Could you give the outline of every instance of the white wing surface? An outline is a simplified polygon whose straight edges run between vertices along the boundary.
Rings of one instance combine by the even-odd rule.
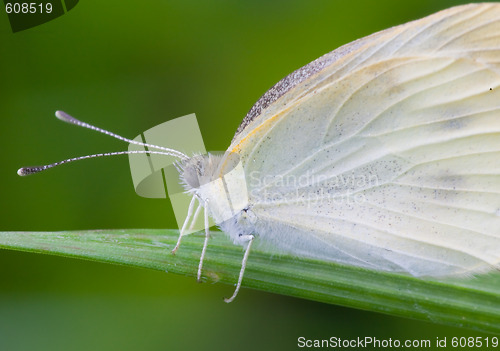
[[[406,271],[416,276],[478,273],[500,264],[500,4],[490,3],[455,7],[416,21],[380,32],[347,45],[315,61],[321,67],[305,78],[246,122],[233,141],[229,151],[239,153],[245,169],[252,212],[255,216],[254,229],[262,241],[294,254],[391,271]]]

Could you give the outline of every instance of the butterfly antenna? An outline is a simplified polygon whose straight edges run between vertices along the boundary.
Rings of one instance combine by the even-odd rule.
[[[126,138],[114,133],[81,121],[62,111],[56,111],[55,116],[62,121],[82,127],[90,129],[126,142],[132,144],[138,145],[161,151],[126,151],[102,153],[95,154],[71,158],[50,164],[39,166],[25,167],[21,168],[16,172],[21,176],[25,176],[33,174],[64,164],[86,159],[101,157],[129,154],[156,154],[176,157],[182,160],[190,159],[189,157],[180,151],[152,144],[144,143]]]
[[[91,158],[103,157],[120,155],[129,154],[156,154],[168,156],[175,156],[168,152],[162,151],[143,151],[139,150],[137,151],[121,151],[117,152],[101,153],[71,158],[50,164],[40,166],[24,167],[20,168],[16,173],[20,176],[25,176],[41,172],[48,169],[64,164]]]
[[[68,114],[63,111],[56,111],[55,115],[59,120],[82,127],[93,130],[112,137],[126,142],[132,144],[139,145],[164,151],[170,153],[169,155],[177,157],[184,160],[189,159],[189,157],[183,153],[179,151],[172,149],[152,144],[144,143],[126,138],[114,133],[79,120]]]

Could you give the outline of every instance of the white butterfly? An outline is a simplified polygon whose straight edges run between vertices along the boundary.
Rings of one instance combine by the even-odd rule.
[[[500,4],[486,3],[454,7],[419,20],[382,31],[344,46],[321,57],[284,78],[259,99],[244,119],[224,157],[205,155],[191,158],[175,150],[150,145],[159,153],[179,157],[180,178],[193,198],[175,251],[190,220],[201,211],[194,210],[196,201],[205,208],[205,224],[212,217],[234,242],[246,248],[236,290],[228,302],[234,299],[240,288],[252,242],[290,254],[392,272],[406,272],[416,276],[465,275],[485,271],[499,266],[500,258]],[[228,213],[220,204],[226,201],[228,189],[232,199],[240,200],[237,212]],[[63,120],[117,136],[59,113]],[[20,169],[22,175],[42,170],[50,166]],[[207,243],[206,239],[198,272],[200,278]],[[230,172],[241,164],[242,172]]]

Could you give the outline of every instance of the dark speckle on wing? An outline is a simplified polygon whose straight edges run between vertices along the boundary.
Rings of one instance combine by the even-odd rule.
[[[290,90],[314,74],[318,72],[338,59],[356,49],[363,44],[363,40],[359,40],[341,47],[329,53],[324,55],[293,72],[281,80],[268,90],[253,106],[244,118],[237,130],[233,139],[244,130],[247,125],[248,125],[269,106]]]

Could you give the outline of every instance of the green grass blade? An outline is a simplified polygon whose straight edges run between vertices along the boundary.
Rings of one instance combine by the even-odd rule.
[[[384,273],[318,261],[275,255],[252,249],[242,286],[297,297],[444,324],[465,327],[483,331],[500,333],[500,274],[496,272],[468,279],[424,280],[404,275]],[[191,235],[186,237],[175,256],[170,253],[176,242],[179,232],[175,230],[126,229],[121,230],[66,231],[62,232],[0,232],[0,248],[50,254],[154,269],[184,275],[195,276],[203,242],[203,235]],[[204,265],[203,277],[204,281],[228,283],[232,285],[236,282],[243,254],[242,248],[231,243],[222,232],[213,232]],[[228,296],[233,292],[228,290]]]

